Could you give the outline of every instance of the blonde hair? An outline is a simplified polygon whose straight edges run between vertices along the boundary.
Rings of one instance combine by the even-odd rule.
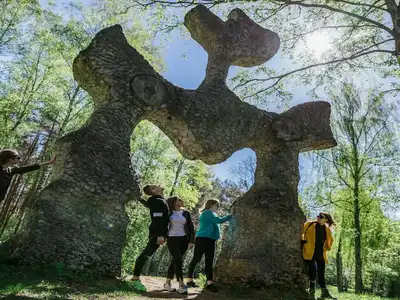
[[[210,199],[208,200],[207,200],[204,207],[201,211],[204,211],[210,209],[212,206],[217,205],[218,207],[220,206],[220,202],[218,200],[214,199]]]

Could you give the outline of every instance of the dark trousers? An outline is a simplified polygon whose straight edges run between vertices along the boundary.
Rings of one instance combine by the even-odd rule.
[[[146,262],[156,251],[159,247],[157,243],[157,236],[153,235],[150,235],[149,238],[148,242],[145,248],[136,260],[135,264],[134,273],[135,276],[140,276],[142,270]]]
[[[182,269],[183,263],[183,257],[188,248],[189,240],[188,242],[187,236],[181,236],[179,237],[169,237],[167,240],[167,245],[172,258],[170,265],[168,269],[168,274],[166,278],[173,279],[175,273],[178,281],[183,279],[183,273]]]
[[[190,278],[194,278],[194,273],[197,265],[201,260],[204,253],[205,255],[205,268],[207,280],[213,280],[213,263],[215,251],[215,242],[217,241],[209,238],[201,237],[197,237],[195,243],[194,255],[192,260],[189,266],[188,277]]]
[[[309,276],[310,282],[313,282],[310,286],[315,288],[314,281],[316,280],[317,272],[318,274],[318,282],[321,288],[326,288],[325,277],[325,261],[322,259],[317,259],[313,258],[312,260],[308,260],[304,261],[306,262],[308,266]]]

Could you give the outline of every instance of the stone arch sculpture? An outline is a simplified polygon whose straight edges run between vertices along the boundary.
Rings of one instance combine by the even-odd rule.
[[[269,60],[279,50],[280,42],[277,34],[256,24],[239,9],[233,10],[224,22],[203,6],[199,5],[186,14],[184,23],[191,35],[209,54],[205,79],[196,90],[187,90],[173,85],[159,75],[139,53],[128,44],[119,25],[101,30],[86,49],[80,52],[73,64],[74,79],[93,97],[95,111],[83,127],[60,138],[57,143],[59,162],[56,167],[54,180],[39,194],[20,234],[12,246],[12,255],[24,263],[35,264],[62,262],[70,269],[94,269],[103,274],[120,275],[121,257],[128,221],[124,206],[127,200],[139,197],[138,182],[129,166],[130,140],[133,129],[143,119],[150,120],[166,133],[183,155],[189,159],[200,159],[209,165],[225,161],[234,152],[246,147],[253,149],[258,157],[254,186],[236,203],[237,225],[229,242],[225,244],[218,260],[216,274],[221,281],[232,283],[243,282],[260,285],[303,285],[299,238],[304,216],[298,204],[297,187],[299,179],[298,152],[328,148],[337,145],[330,128],[330,105],[326,102],[311,102],[296,106],[281,114],[264,111],[240,100],[225,84],[230,65],[246,67],[259,65]]]

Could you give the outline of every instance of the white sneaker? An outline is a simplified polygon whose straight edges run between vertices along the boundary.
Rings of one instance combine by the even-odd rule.
[[[163,290],[171,292],[175,292],[177,290],[171,286],[172,285],[168,283],[164,283]]]
[[[178,293],[183,294],[187,294],[188,292],[187,288],[185,287],[179,287],[178,289]]]

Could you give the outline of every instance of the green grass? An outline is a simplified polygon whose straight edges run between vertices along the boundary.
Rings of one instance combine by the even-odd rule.
[[[32,280],[28,282],[9,283],[1,286],[0,289],[0,295],[7,296],[6,299],[86,299],[141,299],[140,294],[134,292],[129,282],[125,282],[116,280],[100,280],[93,283],[87,284],[68,281],[58,282],[43,280]]]
[[[397,300],[400,298],[386,298],[370,295],[356,295],[349,293],[344,293],[340,294],[336,293],[331,293],[340,300]]]
[[[63,272],[58,268],[47,270],[18,269],[0,265],[0,295],[5,297],[4,299],[77,299],[140,299],[140,295],[134,291],[130,282],[116,279],[106,279],[96,278],[87,274],[74,274]]]
[[[199,290],[192,290],[188,297],[179,295],[175,293],[169,294],[156,291],[162,287],[164,279],[155,277],[145,278],[146,285],[150,287],[150,292],[145,294],[139,294],[134,291],[130,282],[125,280],[95,278],[94,276],[78,274],[69,274],[56,268],[52,270],[38,270],[9,268],[0,265],[0,299],[18,299],[22,300],[45,299],[69,299],[73,300],[84,299],[116,299],[120,300],[129,299],[133,300],[142,299],[186,299],[207,300],[238,299],[243,300],[252,299],[275,300],[297,300],[292,297],[280,297],[268,296],[268,291],[254,290],[237,286],[223,287],[218,294],[203,293]],[[355,295],[350,293],[338,294],[335,287],[329,287],[332,294],[342,300],[395,300],[371,295]],[[196,282],[200,283],[206,280],[202,277]]]

